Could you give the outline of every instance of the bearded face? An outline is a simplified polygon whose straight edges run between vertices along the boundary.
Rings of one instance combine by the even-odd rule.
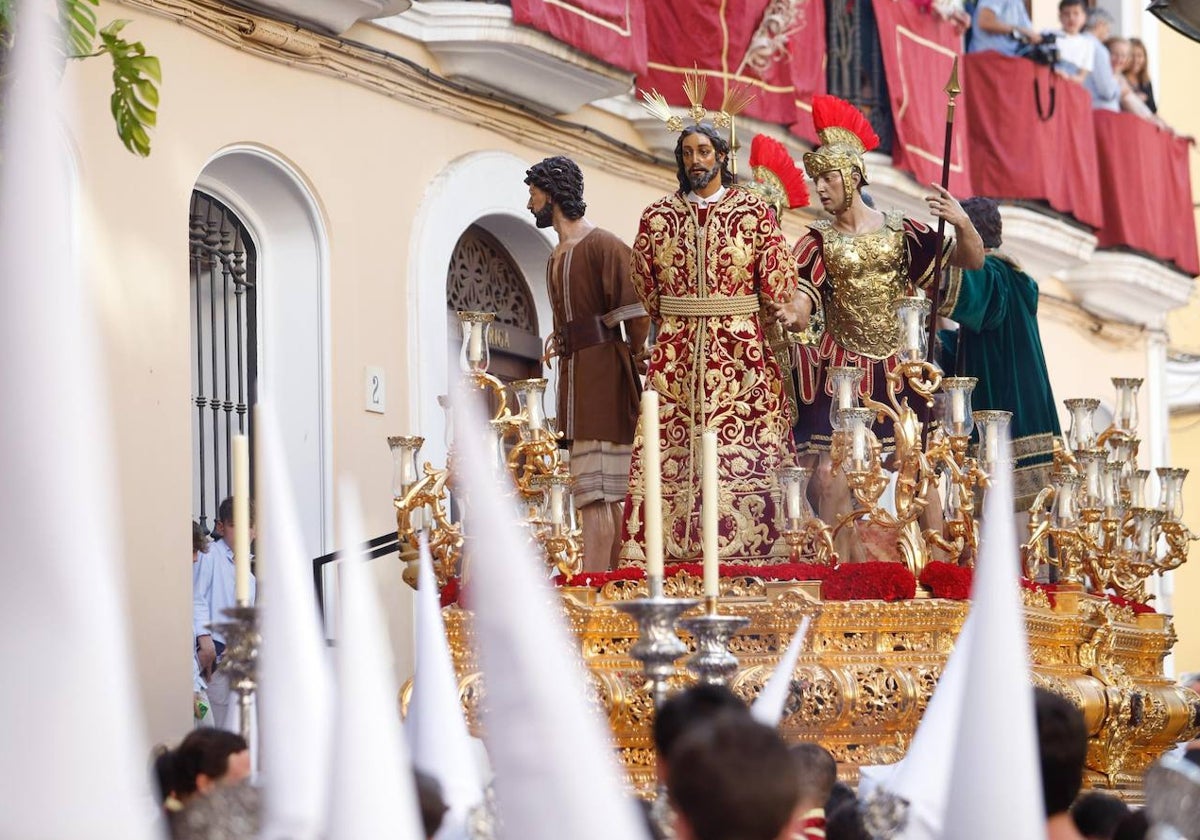
[[[693,191],[702,191],[714,178],[719,176],[721,165],[719,161],[710,168],[706,168],[701,165],[694,165],[688,171],[688,181]]]
[[[536,228],[550,228],[553,224],[553,201],[551,195],[547,192],[534,185],[528,185],[529,199],[526,207],[534,217]]]
[[[548,201],[536,210],[532,211],[535,219],[535,224],[537,228],[548,228],[552,226],[553,222],[553,204]]]

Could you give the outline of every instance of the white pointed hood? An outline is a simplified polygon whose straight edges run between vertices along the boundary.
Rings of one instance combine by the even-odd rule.
[[[472,401],[460,392],[455,400],[457,465],[473,465],[454,477],[467,490],[470,581],[466,583],[475,615],[474,637],[478,642],[485,686],[485,728],[505,838],[512,840],[646,840],[645,828],[620,775],[606,722],[589,699],[592,691],[579,658],[578,645],[563,622],[557,596],[547,584],[546,566],[519,523],[523,520],[510,496],[511,486],[480,466],[489,463],[484,454],[484,421]]]
[[[342,541],[346,554],[339,562],[341,603],[337,656],[337,707],[334,731],[334,760],[327,840],[424,840],[417,804],[415,784],[401,727],[391,652],[372,576],[360,548],[365,540],[357,495],[347,482],[341,487]]]
[[[258,706],[261,782],[265,791],[262,840],[311,840],[319,836],[327,819],[328,783],[332,745],[333,681],[312,585],[311,567],[300,538],[301,531],[277,417],[269,397],[264,396],[256,409],[258,529],[258,565],[261,644]]]
[[[750,711],[753,718],[768,726],[778,726],[791,688],[795,667],[811,622],[811,616],[804,616],[787,649],[780,659],[774,672],[753,704]]]
[[[430,553],[423,533],[420,542],[420,566],[416,610],[417,639],[416,666],[405,729],[416,767],[439,781],[448,810],[438,837],[446,837],[460,832],[470,809],[482,801],[483,789],[475,763],[472,743],[462,712],[455,675],[448,645]]]
[[[942,836],[992,840],[1045,837],[1045,820],[1027,635],[1019,582],[1020,557],[1013,513],[1011,447],[1005,439],[986,500],[979,558],[976,563],[971,614],[971,634],[963,648],[966,654],[966,676],[962,690],[962,711],[953,750]]]
[[[105,397],[91,292],[73,263],[68,155],[59,117],[58,5],[48,0],[19,0],[14,6],[17,36],[5,67],[8,83],[0,113],[0,386],[7,399],[0,416],[0,580],[0,657],[8,685],[0,696],[0,835],[17,838],[90,838],[94,840],[148,840],[159,835],[147,769],[148,756],[127,625],[120,521],[117,511],[108,402]],[[185,680],[186,636],[180,638],[178,677]],[[181,583],[186,555],[159,560],[179,564]]]

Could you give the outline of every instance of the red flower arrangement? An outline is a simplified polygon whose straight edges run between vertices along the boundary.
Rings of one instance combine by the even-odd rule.
[[[904,564],[893,562],[872,561],[868,562],[838,565],[825,580],[822,594],[825,599],[838,601],[867,599],[891,601],[910,599],[916,595],[916,579]]]
[[[933,597],[956,600],[967,600],[970,595],[973,576],[973,568],[941,561],[929,561],[923,570],[919,582],[930,589]]]
[[[1042,592],[1046,594],[1049,605],[1053,608],[1056,604],[1056,598],[1054,593],[1057,588],[1052,584],[1045,584],[1036,582],[1022,576],[1019,581],[1022,588],[1034,592]]]
[[[1105,593],[1106,598],[1112,603],[1120,607],[1128,607],[1136,614],[1144,614],[1157,612],[1149,603],[1141,603],[1127,599],[1114,593]]]
[[[736,577],[754,577],[764,580],[825,580],[833,571],[833,567],[820,564],[800,563],[784,563],[762,566],[747,564],[719,564],[719,576],[723,578]],[[561,574],[554,577],[554,584],[561,586],[586,586],[598,588],[613,580],[641,580],[646,576],[643,568],[631,567],[604,572],[585,572],[566,578]],[[682,572],[700,578],[703,574],[703,565],[699,563],[678,563],[665,565],[663,577],[670,578]]]
[[[452,577],[447,580],[446,584],[442,588],[440,594],[440,604],[443,608],[449,606],[458,602],[460,595],[460,583],[458,578]]]

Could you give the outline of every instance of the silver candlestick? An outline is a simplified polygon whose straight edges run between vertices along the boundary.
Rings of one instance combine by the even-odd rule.
[[[256,761],[256,751],[251,735],[252,708],[257,687],[257,660],[262,639],[258,629],[257,607],[240,605],[222,610],[228,621],[213,623],[210,628],[220,633],[225,639],[226,645],[220,666],[229,676],[230,688],[238,693],[240,733],[251,749],[252,767]]]
[[[739,630],[750,623],[747,617],[718,614],[716,597],[706,597],[706,609],[704,614],[680,620],[680,624],[696,641],[696,652],[687,660],[686,665],[697,677],[701,683],[725,685],[729,677],[738,668],[738,660],[729,650],[728,645],[731,638]]]
[[[642,663],[644,673],[652,686],[654,709],[658,709],[666,698],[670,679],[676,672],[674,662],[687,651],[687,647],[679,637],[675,628],[680,615],[700,603],[695,599],[663,598],[663,580],[661,576],[647,576],[648,597],[616,604],[616,608],[634,618],[639,628],[639,639],[629,652]]]

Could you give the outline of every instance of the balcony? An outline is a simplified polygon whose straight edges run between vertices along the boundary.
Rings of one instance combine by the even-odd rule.
[[[1186,143],[1128,115],[1093,112],[1085,90],[1065,80],[1051,80],[1046,67],[993,53],[961,55],[962,35],[915,0],[835,0],[790,6],[792,18],[780,18],[782,4],[768,3],[756,27],[743,8],[698,10],[683,33],[668,5],[640,0],[513,0],[510,5],[428,0],[382,24],[424,42],[451,76],[525,100],[547,112],[566,113],[590,101],[631,121],[655,152],[670,155],[674,139],[642,112],[629,92],[634,70],[638,88],[656,88],[681,112],[688,105],[679,84],[694,65],[709,80],[705,107],[717,109],[728,84],[748,85],[757,96],[743,114],[743,140],[758,130],[791,134],[794,153],[812,139],[811,97],[826,90],[861,107],[882,140],[868,159],[871,190],[880,204],[923,216],[926,186],[940,176],[947,99],[942,89],[957,56],[963,87],[950,162],[951,190],[960,196],[985,194],[1005,203],[1006,247],[1037,276],[1062,275],[1081,303],[1125,317],[1159,317],[1112,303],[1124,293],[1160,313],[1181,303],[1200,267],[1191,219],[1192,207]]]
[[[412,6],[411,0],[242,0],[244,5],[270,16],[296,21],[317,30],[339,35],[347,31],[358,21],[396,15]]]
[[[507,4],[475,2],[468,0],[428,0],[415,5],[404,14],[378,21],[379,25],[423,43],[435,57],[443,74],[480,90],[500,91],[521,101],[546,114],[571,114],[589,102],[628,92],[635,76],[536,29],[514,23],[513,9]]]

